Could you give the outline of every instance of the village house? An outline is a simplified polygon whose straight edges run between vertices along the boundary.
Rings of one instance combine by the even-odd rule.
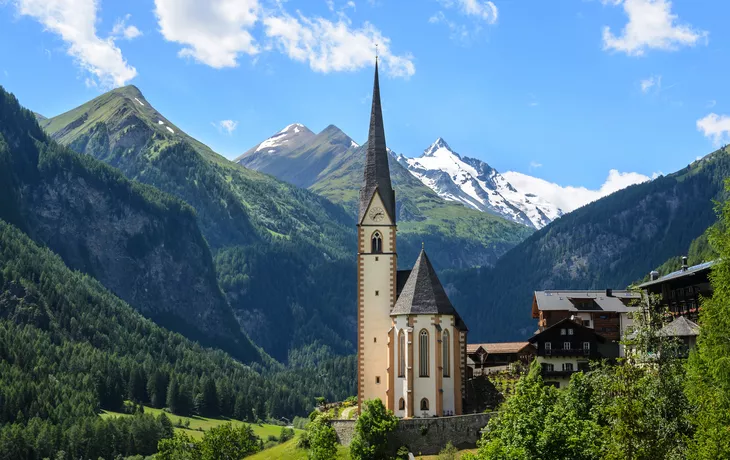
[[[471,344],[467,344],[467,379],[482,375],[509,369],[511,364],[519,362],[526,365],[532,360],[536,353],[535,347],[528,342],[504,342],[500,343],[493,343]]]
[[[634,291],[605,289],[607,290],[557,290],[535,291],[532,304],[532,317],[538,320],[538,332],[542,332],[566,319],[571,319],[592,330],[605,339],[605,346],[602,346],[602,355],[610,358],[621,357],[625,356],[624,347],[619,343],[631,330],[633,323],[633,315],[638,309],[638,303],[641,297],[639,293]]]
[[[573,373],[588,370],[590,361],[608,357],[601,353],[608,340],[593,329],[583,325],[581,320],[574,318],[565,318],[546,328],[528,340],[536,349],[536,359],[542,367],[542,375],[545,382],[558,388],[567,386]]]

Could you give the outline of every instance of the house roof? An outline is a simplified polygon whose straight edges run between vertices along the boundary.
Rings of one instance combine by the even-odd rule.
[[[670,323],[663,327],[659,332],[659,336],[672,337],[681,337],[698,336],[700,332],[700,327],[692,321],[682,316],[675,319]]]
[[[718,261],[715,260],[696,265],[670,273],[655,280],[646,282],[640,285],[639,288],[644,288],[687,276],[691,276],[712,268]]]
[[[376,189],[379,193],[385,209],[394,225],[396,220],[396,211],[395,196],[391,182],[382,115],[380,96],[377,58],[376,60],[371,113],[364,171],[364,178],[359,197],[359,214],[358,223],[362,223]]]
[[[467,344],[466,348],[467,352],[467,354],[473,354],[478,352],[480,348],[485,352],[486,352],[482,344]]]
[[[402,315],[424,314],[453,315],[456,327],[461,330],[466,330],[466,326],[451,303],[424,249],[422,249],[391,312],[391,316]]]
[[[486,352],[490,354],[511,353],[516,353],[528,346],[530,346],[530,342],[524,341],[526,342],[509,342],[491,343],[471,344],[467,344],[467,353],[477,353],[480,347]]]
[[[559,329],[563,327],[568,324],[573,328],[582,329],[589,332],[595,336],[596,340],[602,343],[605,342],[606,339],[595,331],[595,330],[582,325],[577,323],[573,321],[569,318],[565,318],[560,321],[540,332],[528,339],[528,342],[532,343],[536,342],[541,335],[549,333],[555,329]]]
[[[533,299],[533,317],[537,310],[544,311],[570,311],[575,312],[602,311],[622,313],[635,311],[637,307],[631,306],[633,300],[641,298],[640,293],[626,290],[613,290],[609,296],[606,290],[548,290],[544,291],[535,291]]]

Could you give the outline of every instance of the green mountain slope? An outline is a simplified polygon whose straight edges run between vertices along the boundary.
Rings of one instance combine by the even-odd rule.
[[[141,417],[116,421],[97,417],[101,409],[120,411],[125,398],[156,407],[170,407],[174,414],[208,413],[253,421],[307,414],[311,410],[315,396],[324,395],[331,400],[342,399],[354,391],[355,372],[354,359],[339,358],[314,369],[307,368],[290,371],[270,370],[263,375],[219,350],[207,349],[146,319],[91,277],[68,269],[59,257],[38,245],[16,228],[0,220],[0,458],[17,459],[58,458],[55,453],[63,449],[70,458],[109,458],[136,454],[151,455],[166,425],[153,419]]]
[[[546,289],[591,289],[624,288],[670,258],[685,252],[692,242],[716,221],[713,200],[723,197],[723,183],[730,175],[730,153],[725,147],[673,174],[627,188],[570,213],[538,231],[502,257],[493,268],[484,268],[445,274],[442,278],[452,301],[468,324],[479,324],[481,328],[470,331],[470,340],[479,341],[512,340],[529,336],[537,328],[530,314],[532,291]]]
[[[195,209],[198,223],[213,252],[219,281],[240,322],[253,340],[279,359],[286,359],[290,349],[317,343],[339,353],[352,352],[355,334],[355,299],[354,266],[351,251],[354,246],[354,223],[351,217],[339,207],[315,194],[230,162],[183,132],[155,109],[134,86],[127,86],[107,93],[73,110],[48,120],[44,126],[53,138],[79,152],[93,156],[121,170],[125,176],[154,186],[184,200]]]
[[[390,159],[390,170],[398,204],[399,234],[399,265],[408,269],[417,256],[423,242],[429,246],[429,254],[437,267],[460,268],[492,264],[507,250],[528,236],[532,230],[497,217],[446,201],[410,174],[394,157]],[[275,176],[280,179],[302,187],[306,187],[336,203],[344,205],[351,215],[355,215],[359,188],[361,184],[366,146],[359,146],[336,126],[331,125],[315,136],[291,135],[287,128],[265,142],[272,148],[252,148],[236,160],[240,164]]]
[[[237,325],[232,311],[218,285],[210,251],[197,226],[194,210],[184,203],[151,187],[131,182],[116,170],[88,156],[81,156],[50,140],[38,125],[32,112],[22,109],[15,98],[0,88],[0,171],[3,187],[0,197],[0,217],[18,226],[37,242],[54,250],[73,268],[88,273],[148,317],[169,328],[208,345],[220,346],[246,362],[261,360],[259,352]]]

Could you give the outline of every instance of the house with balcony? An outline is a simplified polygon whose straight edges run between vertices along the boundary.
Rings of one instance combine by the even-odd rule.
[[[638,309],[638,303],[641,297],[639,293],[634,291],[605,289],[607,290],[555,290],[535,291],[532,304],[532,317],[538,320],[538,332],[542,332],[566,319],[570,319],[592,330],[605,339],[602,352],[604,356],[610,358],[621,357],[625,356],[624,347],[619,342],[630,332],[633,324],[633,315]]]
[[[605,358],[605,351],[611,351],[612,347],[606,348],[610,343],[605,337],[597,333],[593,328],[583,325],[582,320],[568,318],[564,318],[531,337],[528,341],[536,347],[536,358],[542,367],[542,375],[546,384],[551,384],[558,388],[566,387],[570,380],[571,375],[576,372],[588,370],[590,361]]]
[[[534,346],[528,342],[498,342],[495,343],[467,344],[467,378],[507,370],[513,363],[520,362],[526,365],[530,362],[536,353]]]

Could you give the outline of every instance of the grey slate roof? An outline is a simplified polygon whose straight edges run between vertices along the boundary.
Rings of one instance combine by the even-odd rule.
[[[544,311],[571,311],[575,312],[586,311],[628,312],[635,311],[637,307],[631,306],[633,299],[640,299],[640,294],[632,291],[618,290],[613,290],[611,296],[607,295],[605,290],[589,290],[585,291],[569,290],[558,291],[552,290],[545,291],[535,291],[534,296],[538,309]],[[579,302],[588,298],[590,302]]]
[[[359,214],[358,223],[362,222],[368,207],[376,190],[379,191],[385,209],[394,224],[396,220],[394,191],[391,184],[382,113],[379,88],[378,65],[376,59],[371,115],[364,170],[364,180],[360,190],[359,203]]]
[[[675,319],[670,323],[663,327],[659,332],[659,336],[672,337],[681,337],[698,336],[700,332],[700,327],[695,323],[682,316]]]
[[[428,314],[451,315],[455,316],[455,326],[461,330],[467,330],[466,326],[451,303],[425,251],[422,249],[391,312],[391,316],[402,315]]]
[[[711,269],[710,268],[714,265],[719,261],[711,261],[689,267],[683,270],[679,270],[668,274],[657,279],[653,281],[649,281],[639,285],[639,288],[645,288],[650,286],[686,276],[690,276],[702,271]]]

